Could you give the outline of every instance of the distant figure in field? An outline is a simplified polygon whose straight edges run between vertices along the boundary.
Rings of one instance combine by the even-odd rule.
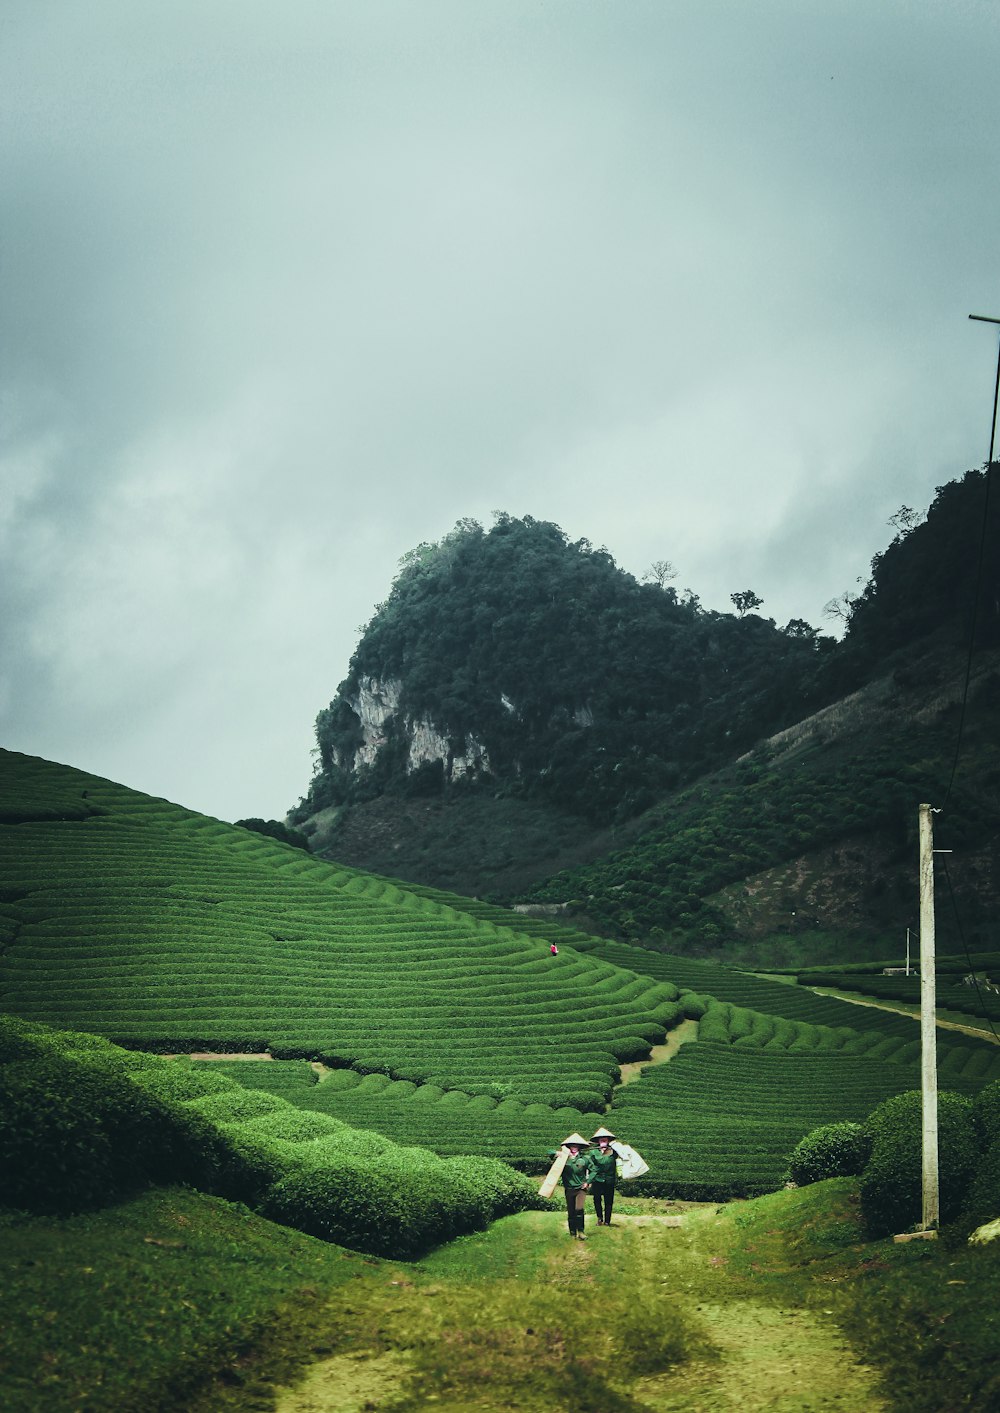
[[[562,1173],[562,1181],[566,1198],[569,1235],[575,1239],[582,1240],[586,1239],[584,1230],[586,1193],[590,1186],[593,1174],[590,1156],[585,1150],[590,1146],[587,1140],[575,1132],[565,1140],[561,1146],[569,1151]]]
[[[616,1137],[609,1129],[602,1127],[593,1134],[592,1143],[597,1143],[597,1148],[592,1150],[589,1156],[593,1173],[592,1184],[592,1195],[598,1225],[610,1225],[618,1172],[618,1155],[612,1145]]]
[[[553,956],[558,955],[558,947],[553,941],[550,945],[550,954]]]

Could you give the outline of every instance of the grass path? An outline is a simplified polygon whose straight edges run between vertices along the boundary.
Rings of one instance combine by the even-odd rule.
[[[424,1408],[453,1413],[468,1409],[624,1413],[699,1413],[882,1410],[873,1372],[855,1361],[831,1311],[775,1302],[772,1288],[754,1291],[753,1273],[732,1266],[735,1209],[647,1200],[627,1202],[610,1229],[589,1224],[586,1245],[570,1241],[561,1213],[526,1213],[497,1224],[488,1232],[461,1240],[411,1267],[385,1266],[345,1326],[340,1302],[319,1318],[317,1333],[337,1347],[278,1397],[277,1413],[402,1413]]]
[[[613,1227],[590,1230],[586,1244],[571,1242],[559,1211],[523,1213],[409,1263],[364,1257],[267,1222],[247,1209],[185,1188],[153,1189],[117,1206],[63,1219],[0,1211],[0,1284],[6,1295],[0,1330],[0,1408],[19,1413],[408,1413],[414,1410],[518,1410],[522,1413],[856,1413],[1000,1413],[1000,1246],[866,1240],[860,1228],[857,1181],[841,1179],[720,1207],[619,1197]],[[856,1362],[860,1351],[879,1373]]]
[[[620,1064],[621,1076],[620,1084],[616,1088],[627,1085],[640,1077],[643,1070],[649,1066],[665,1063],[674,1057],[683,1044],[696,1040],[698,1035],[698,1021],[687,1018],[669,1032],[663,1045],[652,1046],[649,1059]]]

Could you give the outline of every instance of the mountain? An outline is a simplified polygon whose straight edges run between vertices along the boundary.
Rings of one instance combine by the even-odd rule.
[[[690,592],[680,597],[665,579],[641,584],[586,540],[570,543],[557,525],[500,515],[490,532],[467,520],[437,545],[422,545],[405,556],[389,596],[369,622],[336,695],[316,720],[320,765],[306,797],[289,816],[319,852],[348,864],[456,891],[561,906],[604,933],[683,951],[717,951],[808,932],[823,953],[823,935],[896,938],[912,918],[915,807],[924,798],[948,805],[942,825],[967,868],[957,885],[981,931],[994,904],[1000,795],[997,744],[1000,625],[1000,502],[985,472],[973,471],[939,489],[925,517],[904,506],[863,590],[829,605],[846,623],[842,643],[795,619],[781,628],[752,611],[756,595],[733,594],[740,614],[707,612]]]

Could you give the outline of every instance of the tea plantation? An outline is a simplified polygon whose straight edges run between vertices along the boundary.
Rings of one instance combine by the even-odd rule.
[[[677,987],[568,950],[554,959],[541,943],[304,855],[298,850],[60,766],[4,752],[0,866],[3,888],[0,916],[7,942],[0,964],[0,994],[4,1010],[23,1017],[94,1032],[134,1048],[165,1051],[236,1050],[315,1056],[337,1065],[530,1102],[598,1109],[608,1099],[621,1062],[645,1054],[678,1017]]]
[[[782,1184],[790,1151],[817,1124],[862,1119],[879,1103],[918,1084],[918,1029],[911,1019],[732,970],[605,940],[480,903],[339,868],[265,836],[230,826],[69,768],[6,752],[0,754],[0,1006],[8,1015],[106,1038],[135,1052],[271,1054],[267,1061],[173,1062],[175,1094],[213,1123],[246,1125],[242,1141],[268,1145],[329,1138],[323,1124],[365,1135],[374,1155],[386,1141],[449,1158],[482,1157],[538,1173],[564,1134],[608,1123],[643,1153],[651,1167],[636,1191],[713,1199],[768,1191]],[[969,1096],[1000,1075],[1000,1046],[944,1030],[939,1035],[940,1085]],[[627,1086],[618,1086],[623,1062],[643,1059],[684,1018],[698,1020],[698,1040]],[[172,1097],[159,1060],[158,1084]]]

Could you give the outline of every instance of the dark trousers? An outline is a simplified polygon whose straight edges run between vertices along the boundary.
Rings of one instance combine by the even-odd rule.
[[[592,1189],[594,1207],[598,1223],[610,1224],[615,1190],[615,1185],[610,1183],[593,1182]]]
[[[584,1221],[585,1209],[582,1204],[577,1207],[577,1200],[580,1190],[565,1188],[567,1207],[568,1230],[571,1235],[584,1230]]]

